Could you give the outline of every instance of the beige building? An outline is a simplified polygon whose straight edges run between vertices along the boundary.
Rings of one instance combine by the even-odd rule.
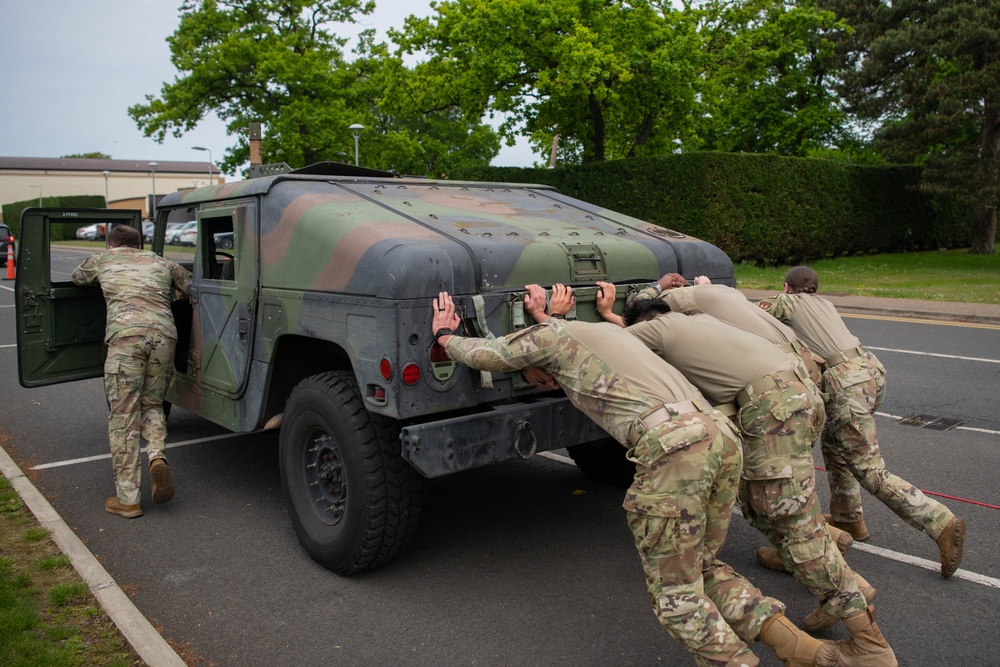
[[[186,162],[159,161],[153,166],[146,160],[4,157],[0,155],[0,205],[20,201],[58,196],[89,195],[106,196],[110,208],[141,209],[145,217],[149,216],[149,202],[155,191],[157,199],[176,190],[198,187],[225,182],[215,164],[194,161]]]

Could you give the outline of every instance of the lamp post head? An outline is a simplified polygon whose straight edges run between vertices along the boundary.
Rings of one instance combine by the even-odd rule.
[[[363,125],[356,123],[349,126],[348,129],[350,130],[353,137],[358,138],[363,130],[365,129]]]
[[[110,174],[110,171],[108,170],[103,170],[102,173],[106,179]]]
[[[148,163],[148,165],[151,169],[155,170],[155,169],[158,165],[158,163],[154,161],[152,161]]]

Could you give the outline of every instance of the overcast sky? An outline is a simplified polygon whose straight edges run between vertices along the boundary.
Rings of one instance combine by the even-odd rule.
[[[228,137],[224,124],[212,115],[202,121],[195,129],[179,138],[169,136],[160,144],[144,136],[127,113],[128,106],[143,102],[147,93],[158,96],[163,83],[177,77],[165,39],[177,29],[180,0],[19,0],[4,3],[4,29],[0,42],[0,92],[0,155],[19,157],[59,157],[68,154],[102,152],[116,159],[206,161],[206,152],[192,150],[192,145],[210,148],[216,163],[234,140]],[[332,30],[337,34],[354,36],[362,28],[375,27],[384,41],[386,28],[401,26],[405,15],[430,15],[429,0],[376,0],[375,14],[362,18],[363,26]],[[524,143],[512,148],[503,148],[493,164],[508,166],[530,166],[534,160]]]

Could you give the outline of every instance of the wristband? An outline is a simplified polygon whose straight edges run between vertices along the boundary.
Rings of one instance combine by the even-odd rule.
[[[442,328],[437,330],[434,334],[434,339],[435,343],[441,345],[438,341],[439,338],[446,335],[454,335],[454,331],[449,328]]]
[[[649,286],[655,288],[657,292],[657,296],[658,295],[662,294],[663,289],[660,285],[658,281],[654,281],[649,284]]]
[[[558,313],[552,313],[548,316],[551,318],[558,319],[565,319],[565,318],[564,314]]]

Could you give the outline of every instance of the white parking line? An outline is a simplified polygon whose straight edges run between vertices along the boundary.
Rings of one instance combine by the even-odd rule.
[[[202,438],[174,443],[167,443],[163,451],[168,451],[172,449],[197,444],[201,444],[234,437],[254,435],[261,433],[263,431],[255,431],[246,433],[228,433]],[[93,456],[41,464],[32,467],[31,470],[40,470],[56,468],[102,460],[111,459],[111,453]],[[148,448],[143,448],[142,452],[148,452]]]
[[[965,360],[989,363],[996,363],[1000,364],[1000,359],[992,359],[969,357],[916,351],[868,346],[866,345],[867,349],[872,350],[892,352],[935,357],[960,360]]]
[[[5,289],[9,291],[13,292],[17,291],[14,288],[6,286],[7,285],[0,285],[0,288]]]
[[[961,430],[996,435],[1000,435],[1000,431],[972,427],[958,426],[951,430]],[[876,411],[874,415],[888,418],[899,421],[905,418],[903,417],[882,412]]]
[[[0,348],[9,348],[16,347],[16,344],[7,344],[3,345],[0,345]]]
[[[868,553],[899,562],[930,570],[938,573],[941,567],[940,563],[879,547],[862,543],[855,541],[851,549]],[[959,568],[952,576],[952,578],[962,579],[990,587],[1000,589],[1000,579],[993,578],[964,570]]]

